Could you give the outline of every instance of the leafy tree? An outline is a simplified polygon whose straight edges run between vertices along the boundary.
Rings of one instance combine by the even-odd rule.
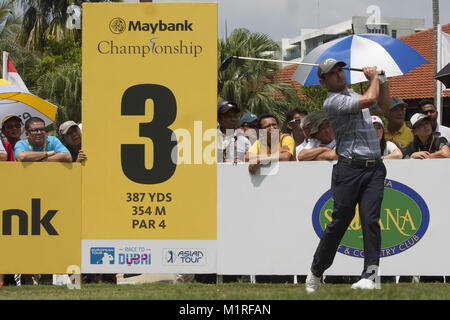
[[[67,120],[72,120],[76,122],[81,122],[81,67],[73,64],[64,64],[57,67],[54,72],[49,72],[40,77],[37,82],[37,88],[36,92],[39,97],[47,99],[59,107],[57,115],[54,124],[54,128],[58,128],[61,123]]]
[[[16,14],[15,9],[14,11],[13,1],[9,0],[4,0],[0,2],[0,40],[13,39],[19,30],[20,30],[21,22],[20,18]]]
[[[51,36],[57,41],[61,41],[65,39],[73,39],[77,41],[81,40],[81,30],[68,28],[66,24],[68,18],[68,14],[67,10],[70,5],[74,5],[81,6],[83,2],[121,2],[121,0],[109,1],[103,0],[93,1],[71,0],[17,0],[18,3],[21,4],[25,11],[23,19],[22,27],[18,35],[17,39],[19,43],[29,49],[41,51],[44,47],[49,36]]]
[[[285,118],[285,114],[287,110],[299,105],[299,99],[294,88],[291,83],[274,81],[275,71],[279,69],[280,65],[276,63],[234,59],[227,69],[218,73],[218,100],[233,100],[238,104],[243,113],[250,112],[260,115],[267,113],[272,113],[283,123]],[[261,58],[273,58],[271,52],[277,51],[279,48],[278,44],[271,40],[266,34],[258,33],[251,33],[248,29],[235,29],[227,39],[220,39],[218,42],[218,60],[219,66],[226,57],[233,56],[239,56]]]

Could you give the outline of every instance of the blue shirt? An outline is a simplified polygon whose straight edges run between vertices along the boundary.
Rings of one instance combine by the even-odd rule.
[[[362,110],[358,108],[360,95],[352,90],[339,92],[328,92],[328,97],[324,103],[324,111],[327,113],[328,119],[334,131],[336,143],[336,151],[338,155],[349,158],[360,159],[379,159],[381,156],[380,146],[377,135],[372,122],[370,112],[377,108],[377,104]]]
[[[57,153],[68,153],[70,156],[70,152],[68,150],[61,142],[58,138],[51,136],[47,136],[46,138],[46,142],[43,146],[39,148],[35,147],[30,148],[31,144],[29,143],[28,139],[18,141],[15,146],[14,149],[15,157],[17,160],[17,156],[19,152],[26,151],[35,151],[39,152],[46,151],[54,151]]]

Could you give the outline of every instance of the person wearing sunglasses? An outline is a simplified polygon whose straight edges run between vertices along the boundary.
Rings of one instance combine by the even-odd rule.
[[[24,162],[48,161],[57,162],[71,162],[72,158],[70,153],[66,147],[61,142],[58,138],[52,136],[48,136],[45,130],[45,121],[38,117],[30,117],[25,123],[25,131],[27,138],[16,143],[14,150],[16,160]]]
[[[302,131],[301,123],[302,119],[308,114],[307,111],[299,108],[294,108],[296,109],[290,110],[288,111],[286,115],[286,125],[290,132],[290,134],[294,139],[295,143],[295,147],[299,146],[300,145],[304,142],[305,138],[305,134],[303,130]]]
[[[7,161],[15,161],[14,156],[14,147],[17,142],[21,140],[23,125],[22,121],[20,117],[14,114],[7,114],[2,120],[2,133],[6,140],[2,140],[4,146],[7,152]]]
[[[450,128],[443,125],[439,124],[437,120],[438,116],[438,112],[435,106],[434,101],[435,100],[428,99],[424,99],[419,102],[418,106],[420,113],[421,113],[430,118],[432,127],[433,134],[438,137],[444,137],[446,138],[449,143],[450,141]]]

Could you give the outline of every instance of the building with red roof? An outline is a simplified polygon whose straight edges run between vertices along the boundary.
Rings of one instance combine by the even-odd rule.
[[[409,114],[413,113],[422,99],[434,99],[435,94],[434,65],[434,53],[433,28],[397,38],[412,47],[429,62],[401,76],[389,78],[391,85],[390,90],[391,96],[399,97],[408,103]],[[450,121],[450,90],[444,90],[442,94],[443,98],[443,110],[442,121],[444,125],[449,125]],[[442,31],[446,33],[450,34],[450,24],[442,25]]]

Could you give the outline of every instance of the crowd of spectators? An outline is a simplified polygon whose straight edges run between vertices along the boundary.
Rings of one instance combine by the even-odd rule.
[[[322,110],[314,111],[309,113],[305,110],[298,108],[288,111],[285,116],[285,132],[280,131],[281,126],[276,116],[271,114],[266,114],[258,116],[252,113],[245,113],[239,118],[240,109],[236,103],[231,101],[225,101],[218,104],[218,162],[227,162],[231,163],[248,162],[250,174],[256,174],[259,165],[273,161],[296,161],[337,160],[336,147],[333,130],[329,123],[326,113]],[[406,119],[407,103],[396,97],[391,97],[389,112],[385,114],[372,114],[372,122],[380,143],[380,147],[383,153],[382,159],[407,159],[450,158],[450,128],[442,125],[437,122],[438,113],[435,107],[433,100],[425,99],[420,102],[418,108],[409,120]]]
[[[0,148],[0,161],[39,162],[81,162],[88,158],[81,148],[81,123],[80,125],[72,121],[68,121],[61,124],[58,131],[59,138],[47,134],[44,120],[38,117],[32,117],[23,122],[21,118],[13,114],[8,114],[2,119],[1,128],[2,134]],[[0,275],[0,286],[5,286],[7,278],[11,279],[7,282],[13,282],[17,285],[26,284],[38,284],[43,283],[48,284],[52,284],[52,275],[45,275],[37,274],[27,275],[16,274],[14,275]]]

